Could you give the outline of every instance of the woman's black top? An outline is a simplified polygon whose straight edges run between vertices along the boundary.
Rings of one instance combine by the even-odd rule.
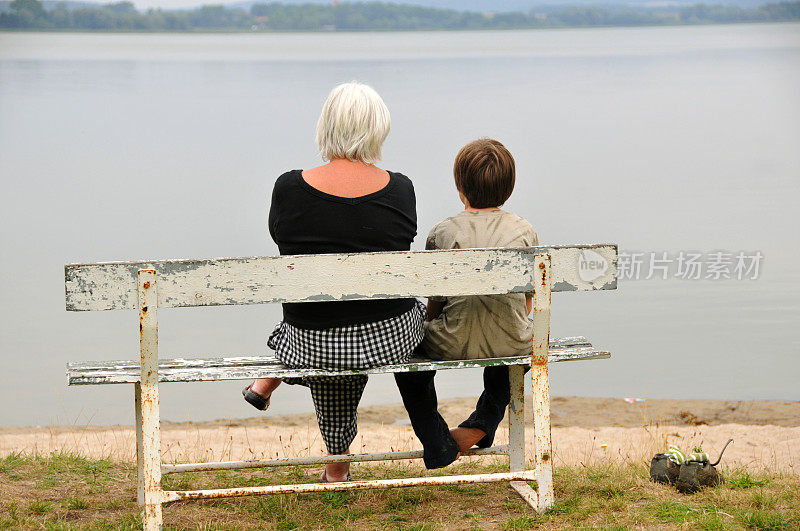
[[[409,178],[399,173],[389,172],[390,180],[382,190],[360,197],[346,198],[327,194],[310,186],[302,177],[302,170],[292,170],[280,176],[274,186],[269,215],[269,230],[282,255],[388,251],[408,251],[416,233],[416,202],[413,184]],[[300,303],[283,303],[284,321],[299,328],[320,329],[378,321],[398,316],[414,307],[414,299],[405,299]]]

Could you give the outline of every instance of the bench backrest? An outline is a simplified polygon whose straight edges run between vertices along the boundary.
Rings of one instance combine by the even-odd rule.
[[[140,269],[156,270],[159,307],[178,307],[296,302],[336,301],[412,297],[502,294],[516,292],[532,292],[534,288],[534,256],[544,254],[551,254],[551,291],[573,291],[616,289],[617,247],[611,244],[501,249],[477,249],[281,256],[267,257],[72,264],[65,266],[66,309],[72,311],[113,310],[137,309],[137,276]]]

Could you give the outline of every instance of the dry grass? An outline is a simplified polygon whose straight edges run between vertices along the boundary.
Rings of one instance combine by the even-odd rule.
[[[537,515],[505,484],[465,485],[351,492],[252,497],[176,503],[165,507],[164,520],[166,529],[304,529],[308,528],[387,529],[504,529],[598,527],[606,528],[797,529],[800,525],[800,477],[792,474],[753,474],[740,470],[726,471],[727,483],[692,496],[683,496],[669,487],[654,484],[648,479],[646,465],[639,463],[558,467],[555,478],[557,506],[546,515]],[[136,529],[139,524],[139,509],[135,501],[135,469],[131,465],[104,459],[85,459],[74,454],[56,453],[41,456],[12,454],[0,461],[0,529]],[[165,476],[164,488],[206,488],[318,481],[319,467],[289,467],[276,469],[181,474]],[[420,471],[418,462],[395,465],[354,465],[354,474],[360,479],[414,476]],[[503,460],[467,460],[439,474],[488,472],[504,470]]]
[[[750,472],[800,472],[800,427],[734,425],[700,426],[662,425],[644,420],[638,427],[556,427],[552,429],[554,462],[558,467],[592,466],[611,460],[618,462],[648,462],[650,457],[673,444],[685,449],[700,445],[715,457],[730,437],[735,441],[726,451],[723,462],[732,467],[746,468]],[[162,458],[165,463],[281,458],[324,455],[324,450],[315,420],[308,418],[284,420],[274,417],[259,419],[229,420],[204,423],[163,424],[161,430]],[[74,426],[59,427],[0,428],[0,458],[15,453],[47,455],[53,452],[71,452],[89,458],[128,462],[135,461],[135,434],[132,426]],[[360,418],[359,434],[351,449],[359,453],[417,450],[421,448],[409,424],[393,424],[364,421]],[[529,422],[526,432],[528,455],[533,455],[534,433]],[[503,444],[509,439],[505,422],[497,432],[497,444]],[[467,416],[472,409],[448,415],[452,426]]]

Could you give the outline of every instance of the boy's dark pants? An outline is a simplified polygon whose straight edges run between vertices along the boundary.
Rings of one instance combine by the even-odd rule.
[[[423,371],[419,372],[395,373],[395,379],[415,433],[423,445],[424,451],[423,459],[427,468],[438,468],[446,466],[455,460],[459,451],[457,444],[450,433],[446,423],[439,413],[434,381],[436,371]],[[492,445],[497,427],[502,420],[510,400],[509,370],[507,366],[485,367],[483,375],[484,390],[478,401],[474,412],[458,427],[467,428],[476,428],[487,434],[477,445],[481,448],[486,448]]]

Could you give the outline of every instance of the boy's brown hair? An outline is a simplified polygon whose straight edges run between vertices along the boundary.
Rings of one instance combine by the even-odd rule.
[[[464,146],[456,156],[453,169],[456,186],[459,192],[465,196],[472,208],[485,208],[498,207],[504,204],[511,194],[515,184],[515,164],[513,156],[499,141],[487,138],[483,138],[473,141]]]

